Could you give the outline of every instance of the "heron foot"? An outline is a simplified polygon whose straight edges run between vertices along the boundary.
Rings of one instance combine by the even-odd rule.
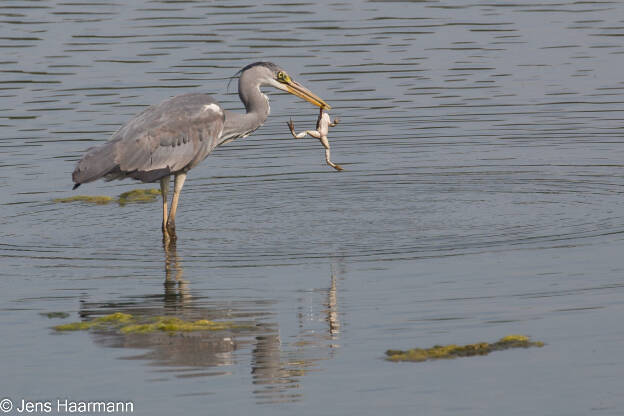
[[[171,237],[167,231],[165,230],[163,230],[163,236],[162,240],[163,242],[163,246],[167,247],[168,246],[170,245],[172,241]]]
[[[166,225],[164,223],[163,226],[162,230],[163,236],[163,243],[167,245],[171,243],[175,243],[176,239],[177,241],[177,236],[175,230],[175,224],[168,221]]]
[[[166,230],[174,239],[176,235],[176,232],[175,221],[172,221],[171,219],[167,221]]]

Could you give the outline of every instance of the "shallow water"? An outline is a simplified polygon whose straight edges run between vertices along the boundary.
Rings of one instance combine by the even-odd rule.
[[[455,415],[614,415],[623,413],[624,265],[623,155],[624,53],[624,6],[619,2],[478,2],[360,1],[343,3],[183,1],[86,2],[5,0],[0,8],[0,200],[4,215],[0,245],[1,396],[15,400],[132,400],[137,414],[207,413],[236,414],[376,414],[380,412]],[[177,247],[162,249],[159,204],[102,205],[56,204],[51,200],[79,194],[116,196],[139,185],[130,181],[89,184],[71,192],[71,170],[86,148],[104,142],[118,127],[147,105],[182,92],[209,91],[228,109],[241,108],[230,77],[243,66],[257,60],[274,60],[333,106],[332,114],[342,120],[330,133],[333,161],[346,168],[340,174],[324,164],[323,151],[316,139],[293,140],[285,123],[292,117],[298,130],[315,126],[316,109],[294,97],[270,91],[272,115],[257,133],[218,149],[190,174],[179,206]],[[50,327],[118,311],[249,323],[249,329],[172,338],[165,336],[132,337],[103,332],[56,334]],[[498,352],[488,356],[426,363],[391,363],[383,360],[385,350],[495,340],[516,332],[547,343],[544,348]],[[67,319],[47,319],[47,312],[68,312]]]

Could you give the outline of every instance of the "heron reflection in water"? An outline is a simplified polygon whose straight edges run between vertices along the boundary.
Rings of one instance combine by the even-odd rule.
[[[261,86],[270,86],[291,93],[323,109],[331,108],[325,101],[291,78],[287,72],[276,64],[268,62],[256,62],[239,70],[238,93],[247,113],[242,114],[223,109],[210,95],[201,93],[179,95],[149,107],[122,126],[105,145],[89,149],[78,163],[72,175],[74,189],[83,184],[102,178],[107,180],[131,178],[146,182],[159,182],[163,200],[163,214],[162,229],[164,239],[175,238],[175,219],[181,191],[189,171],[207,157],[216,147],[241,137],[246,137],[262,125],[268,117],[270,110],[268,97],[260,91]],[[175,179],[170,211],[168,209],[168,197],[171,175]]]
[[[232,374],[229,367],[247,359],[255,400],[260,403],[293,402],[302,398],[302,380],[310,371],[318,371],[320,361],[332,359],[337,352],[341,327],[338,305],[339,280],[333,267],[329,278],[319,287],[300,291],[291,306],[296,313],[297,329],[286,335],[275,318],[277,300],[243,296],[203,295],[191,289],[190,283],[183,278],[183,258],[178,253],[178,247],[173,243],[165,245],[165,277],[164,294],[160,292],[138,297],[129,297],[103,302],[80,302],[80,317],[87,322],[115,311],[130,314],[147,322],[151,317],[168,316],[190,321],[201,319],[241,323],[240,327],[221,330],[178,333],[155,331],[140,333],[127,332],[105,328],[94,328],[89,331],[96,343],[103,346],[141,351],[123,358],[145,361],[155,368],[158,375],[154,380],[166,379],[168,374],[181,378],[216,376]]]

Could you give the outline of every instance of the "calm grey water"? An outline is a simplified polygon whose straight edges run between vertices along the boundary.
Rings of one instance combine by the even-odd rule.
[[[3,216],[0,241],[0,396],[15,400],[132,400],[137,414],[239,414],[624,415],[624,257],[623,148],[624,78],[624,6],[621,2],[389,1],[322,2],[184,1],[3,1],[0,5],[0,198]],[[316,140],[292,140],[285,122],[292,117],[298,129],[314,127],[316,109],[295,97],[271,91],[272,116],[256,134],[220,148],[190,174],[180,202],[177,249],[165,253],[160,240],[160,204],[90,206],[53,203],[51,199],[79,194],[114,196],[141,185],[130,181],[89,184],[72,193],[70,172],[87,147],[102,143],[123,123],[146,106],[181,92],[208,91],[228,109],[240,109],[234,82],[227,91],[228,80],[240,67],[257,60],[274,60],[329,103],[342,122],[330,132],[333,160],[347,169],[339,174],[324,164],[323,151]],[[131,337],[113,333],[53,333],[51,326],[116,312],[240,321],[249,329],[179,337],[157,336]],[[515,332],[546,342],[545,348],[499,352],[488,356],[418,364],[383,361],[385,349],[495,340]],[[69,312],[67,319],[48,319],[46,312]]]

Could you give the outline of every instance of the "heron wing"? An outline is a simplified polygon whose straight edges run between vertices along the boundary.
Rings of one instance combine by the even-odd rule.
[[[224,114],[217,102],[206,94],[188,94],[174,97],[148,109],[122,127],[112,139],[116,144],[116,160],[122,172],[147,171],[169,168],[171,172],[192,168],[209,154],[216,145],[224,125]]]
[[[206,94],[186,94],[171,98],[148,108],[121,127],[105,145],[95,148],[88,152],[78,164],[73,176],[74,182],[79,183],[89,182],[104,176],[110,179],[120,178],[128,176],[147,182],[155,181],[162,177],[178,171],[188,170],[200,162],[216,147],[224,126],[224,112],[215,100]]]

